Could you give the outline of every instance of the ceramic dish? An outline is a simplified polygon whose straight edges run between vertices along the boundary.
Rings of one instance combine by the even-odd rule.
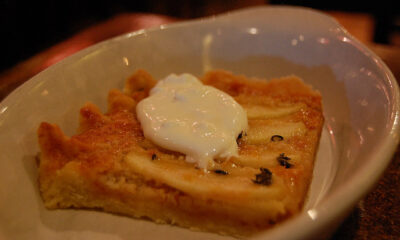
[[[36,130],[41,120],[56,123],[70,135],[78,126],[78,110],[87,101],[93,102],[105,109],[107,91],[112,88],[122,88],[125,78],[139,68],[144,68],[159,79],[173,72],[177,73],[188,72],[199,75],[210,69],[221,68],[249,76],[268,78],[296,74],[320,91],[323,97],[325,124],[317,157],[313,181],[308,201],[302,213],[277,227],[254,237],[258,239],[305,239],[328,236],[352,208],[357,201],[364,196],[378,179],[390,160],[399,139],[399,92],[395,79],[384,63],[374,54],[352,37],[332,18],[311,9],[284,7],[263,7],[244,10],[206,19],[174,24],[144,31],[133,32],[98,44],[74,55],[40,73],[8,96],[0,105],[0,209],[0,239],[129,239],[133,238],[160,239],[230,239],[225,236],[191,231],[177,227],[155,224],[149,221],[133,219],[101,212],[81,210],[60,210],[50,211],[45,209],[38,193],[35,156],[38,152]]]

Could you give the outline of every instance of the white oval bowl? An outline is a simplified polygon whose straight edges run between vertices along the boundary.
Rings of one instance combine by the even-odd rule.
[[[173,24],[127,34],[101,43],[84,50],[66,59],[35,76],[12,93],[0,105],[0,141],[2,148],[0,155],[0,239],[128,239],[132,238],[161,239],[230,239],[229,237],[206,233],[190,231],[182,228],[165,225],[93,211],[71,210],[61,210],[49,211],[45,209],[39,195],[36,181],[37,173],[34,159],[39,150],[36,137],[36,129],[41,121],[56,123],[69,135],[73,134],[78,125],[78,110],[85,102],[91,101],[105,109],[107,91],[112,88],[122,88],[125,79],[138,68],[145,69],[158,79],[172,73],[190,72],[198,76],[211,69],[220,68],[251,77],[270,78],[296,74],[322,93],[323,98],[325,122],[308,201],[303,212],[282,224],[253,238],[260,239],[305,239],[325,237],[331,233],[360,199],[368,192],[387,166],[399,141],[399,91],[395,78],[383,62],[373,53],[351,36],[332,18],[314,10],[294,7],[262,7],[243,10],[210,18]]]

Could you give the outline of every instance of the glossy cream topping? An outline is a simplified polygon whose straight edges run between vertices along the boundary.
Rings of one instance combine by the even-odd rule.
[[[248,123],[246,113],[242,107],[229,95],[213,87],[204,85],[195,77],[189,74],[178,75],[172,74],[158,82],[156,86],[150,91],[150,96],[138,103],[136,110],[138,119],[142,125],[144,136],[163,148],[179,152],[185,154],[187,162],[196,163],[197,166],[204,169],[211,168],[215,158],[227,158],[238,155],[238,148],[236,140],[239,134],[243,131],[247,130]]]

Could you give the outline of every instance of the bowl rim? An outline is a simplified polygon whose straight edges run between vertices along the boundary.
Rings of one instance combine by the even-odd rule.
[[[379,179],[387,168],[400,142],[400,97],[399,86],[396,79],[391,71],[381,58],[347,31],[336,19],[315,9],[304,7],[284,6],[282,7],[278,6],[275,8],[279,8],[303,11],[305,13],[317,14],[335,24],[342,33],[346,35],[356,48],[366,56],[371,57],[385,74],[392,91],[391,106],[390,111],[392,115],[391,122],[391,131],[373,154],[368,158],[378,160],[376,161],[370,161],[370,164],[365,165],[350,178],[345,181],[349,184],[344,184],[341,188],[332,192],[328,198],[323,198],[315,207],[310,209],[306,213],[305,209],[298,215],[282,223],[279,228],[274,228],[264,233],[260,233],[256,238],[268,237],[272,239],[281,239],[281,234],[282,228],[291,229],[299,228],[303,230],[301,232],[289,233],[285,238],[290,236],[290,239],[306,239],[312,237],[312,235],[332,223],[337,218],[335,227],[329,233],[320,233],[325,237],[329,236],[354,207],[358,201],[366,195],[377,183]],[[335,206],[335,211],[331,211],[329,206]],[[250,7],[249,11],[254,10]]]

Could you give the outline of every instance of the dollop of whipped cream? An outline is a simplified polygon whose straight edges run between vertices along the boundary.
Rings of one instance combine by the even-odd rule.
[[[238,148],[236,140],[240,133],[247,130],[248,124],[246,112],[231,96],[213,87],[205,85],[195,77],[193,75],[185,73],[180,75],[171,74],[164,79],[159,81],[151,91],[149,96],[138,103],[136,108],[137,116],[143,128],[144,136],[163,148],[185,154],[187,162],[194,163],[200,168],[206,169],[212,167],[214,163],[213,159],[218,158],[227,158],[238,155]]]

